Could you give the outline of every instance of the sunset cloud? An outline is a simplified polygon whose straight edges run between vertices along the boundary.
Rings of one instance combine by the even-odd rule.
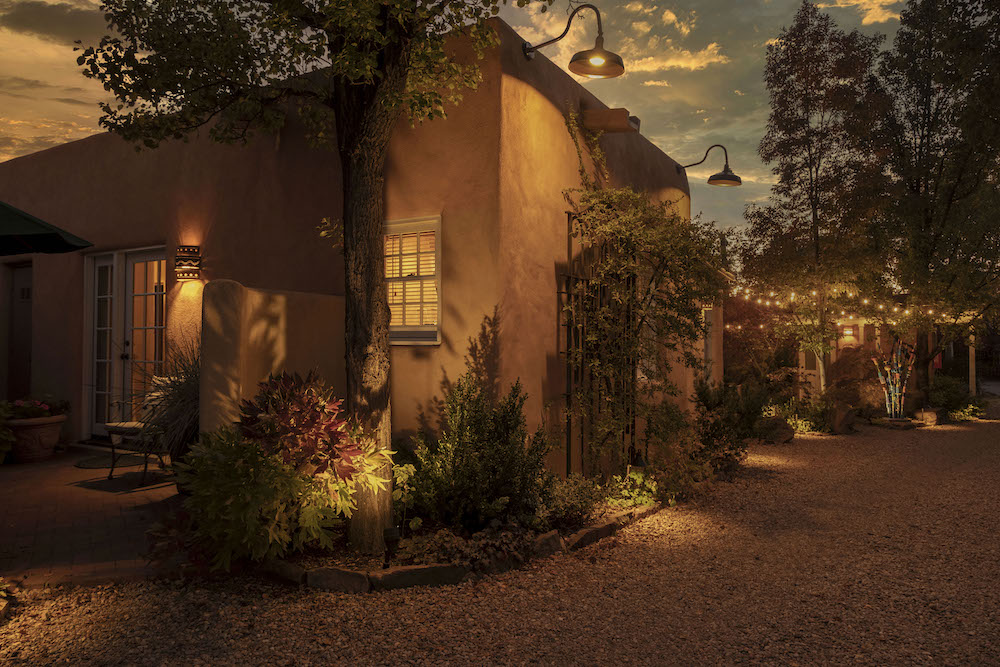
[[[52,3],[41,0],[0,0],[0,27],[14,32],[37,36],[52,41],[68,44],[73,44],[75,40],[81,40],[85,43],[96,43],[108,30],[103,14],[97,5],[87,2],[58,2]]]
[[[639,13],[648,15],[656,12],[658,8],[654,5],[646,5],[641,2],[633,1],[628,3],[624,7],[624,11],[631,13]]]
[[[833,2],[817,4],[821,8],[855,8],[862,16],[862,25],[868,25],[887,22],[900,19],[899,12],[892,9],[903,4],[901,0],[833,0]]]
[[[671,85],[668,81],[664,80],[649,80],[642,83],[643,86],[654,87],[670,87]]]
[[[730,58],[721,52],[720,44],[714,42],[699,51],[693,51],[669,45],[662,53],[641,58],[630,60],[627,68],[632,72],[655,72],[675,69],[691,71],[697,71],[716,64],[724,64],[730,62]]]
[[[696,14],[694,11],[690,12],[689,19],[685,21],[680,19],[674,11],[668,9],[663,12],[662,19],[663,23],[669,25],[673,25],[683,37],[690,34],[694,27],[696,22]]]

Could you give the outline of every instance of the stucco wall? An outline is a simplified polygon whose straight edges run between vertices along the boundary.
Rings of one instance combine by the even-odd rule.
[[[477,333],[484,315],[490,314],[500,299],[498,196],[500,137],[500,79],[499,62],[494,52],[479,63],[483,81],[475,91],[466,91],[460,104],[447,108],[448,118],[412,126],[406,117],[400,119],[390,144],[385,181],[386,221],[441,215],[441,297],[439,345],[393,345],[391,363],[393,432],[404,444],[424,421],[435,427],[439,418],[433,407],[443,394],[442,383],[455,380],[463,371],[469,338]],[[457,57],[472,60],[468,49],[459,50]]]
[[[569,113],[608,107],[542,55],[528,61],[520,50],[521,38],[504,24],[499,27],[502,43],[500,194],[500,256],[502,295],[501,375],[506,384],[519,378],[529,396],[525,410],[532,428],[544,420],[555,437],[564,434],[562,412],[566,370],[560,352],[559,276],[565,269],[567,254],[567,204],[563,192],[580,186],[578,153],[565,122]],[[690,216],[690,201],[686,176],[677,173],[674,161],[639,133],[607,133],[599,141],[605,155],[612,186],[632,186],[649,194],[654,200],[675,202],[679,214]],[[566,470],[566,451],[561,447],[551,454],[549,464],[553,470]],[[580,471],[581,459],[578,441],[574,438],[571,460],[574,471]],[[678,369],[680,382],[687,382],[687,369]]]
[[[344,349],[344,297],[321,294],[251,289],[231,280],[215,280],[205,286],[203,297],[203,325],[201,329],[202,368],[200,402],[201,431],[211,431],[238,418],[240,401],[254,397],[259,381],[271,374],[283,371],[297,372],[304,376],[313,369],[342,397],[346,389],[346,375]]]
[[[315,227],[323,216],[338,216],[341,208],[339,166],[334,153],[308,148],[301,128],[293,121],[278,135],[261,137],[246,146],[224,146],[196,136],[188,142],[165,142],[158,150],[140,152],[111,134],[100,134],[0,164],[0,199],[95,243],[87,254],[165,245],[169,267],[177,244],[201,245],[205,278],[228,277],[255,287],[342,294],[343,274],[340,256],[328,245],[317,240]],[[34,273],[32,392],[70,398],[74,414],[68,422],[67,435],[75,439],[86,435],[87,392],[83,388],[85,350],[92,344],[91,333],[84,330],[84,254],[33,255]],[[169,337],[196,338],[200,319],[200,288],[194,284],[176,285],[171,275],[167,285]],[[25,257],[3,258],[4,263],[23,261]],[[3,329],[0,340],[6,350],[7,328]]]

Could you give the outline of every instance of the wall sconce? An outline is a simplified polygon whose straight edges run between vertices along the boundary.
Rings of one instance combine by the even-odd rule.
[[[709,147],[701,161],[687,165],[675,165],[678,175],[686,168],[699,165],[706,161],[709,153],[712,149],[718,147],[723,149],[725,157],[725,164],[722,171],[711,176],[708,180],[709,185],[726,186],[740,186],[742,183],[741,178],[731,171],[728,162],[728,152],[723,145],[717,144]]]
[[[196,280],[201,278],[201,265],[202,259],[200,251],[200,246],[188,245],[182,245],[177,247],[175,254],[175,276],[178,281],[191,280]]]
[[[531,60],[538,49],[552,44],[564,38],[568,33],[573,19],[578,12],[584,9],[591,9],[597,14],[598,32],[594,48],[576,53],[571,59],[569,66],[570,71],[578,75],[595,79],[614,78],[623,74],[625,70],[621,56],[605,49],[601,16],[598,8],[591,4],[584,4],[577,7],[570,13],[566,27],[562,34],[555,38],[534,46],[525,42],[522,47],[525,57]]]
[[[853,326],[846,326],[843,328],[843,332],[842,336],[846,338],[855,336],[855,331]]]

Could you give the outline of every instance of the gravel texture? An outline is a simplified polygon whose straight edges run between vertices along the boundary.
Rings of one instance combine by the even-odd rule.
[[[180,585],[146,582],[91,588],[24,591],[12,618],[0,626],[0,664],[298,664],[397,664],[594,663],[693,664],[733,662],[979,664],[1000,662],[1000,421],[903,431],[867,427],[853,436],[798,437],[788,445],[756,447],[736,481],[719,484],[699,502],[665,510],[585,549],[534,562],[524,569],[453,587],[352,595],[297,589],[247,578]]]

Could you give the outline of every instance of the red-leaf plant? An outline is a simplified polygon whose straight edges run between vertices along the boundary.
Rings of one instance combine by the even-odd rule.
[[[260,443],[266,451],[280,455],[285,462],[309,474],[318,475],[331,468],[340,479],[351,480],[358,468],[356,458],[365,454],[358,440],[359,429],[349,426],[348,421],[341,417],[342,400],[335,399],[332,390],[312,371],[304,379],[298,374],[284,372],[277,376],[272,375],[258,385],[258,392],[252,401],[242,401],[239,427],[242,436]]]

